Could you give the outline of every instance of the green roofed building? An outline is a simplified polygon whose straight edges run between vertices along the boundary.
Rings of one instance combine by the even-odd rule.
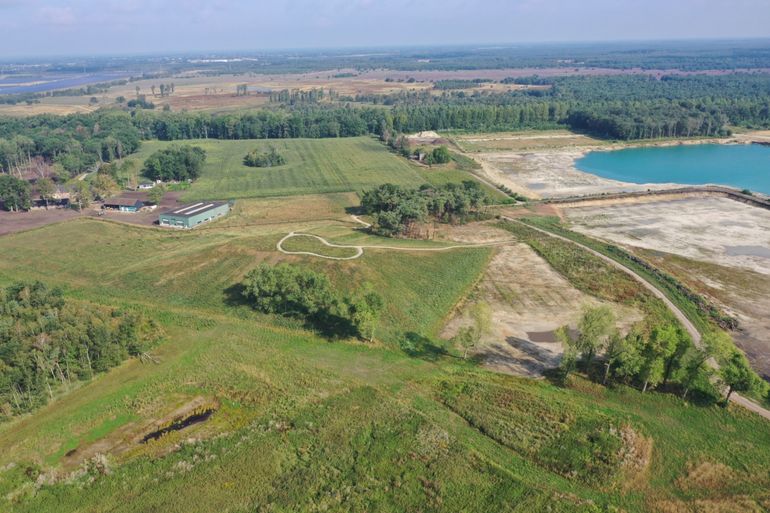
[[[226,202],[201,202],[182,206],[159,215],[159,226],[179,228],[192,228],[203,223],[208,222],[225,215],[230,211],[230,204]]]

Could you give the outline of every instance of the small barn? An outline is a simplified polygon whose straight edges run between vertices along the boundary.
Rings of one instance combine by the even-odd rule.
[[[111,210],[117,210],[123,212],[138,212],[144,206],[144,202],[137,198],[117,197],[115,198],[106,199],[103,204],[103,208]]]
[[[225,215],[230,212],[230,204],[226,202],[201,202],[193,204],[185,205],[166,212],[159,215],[159,226],[191,229],[203,223],[209,222]]]

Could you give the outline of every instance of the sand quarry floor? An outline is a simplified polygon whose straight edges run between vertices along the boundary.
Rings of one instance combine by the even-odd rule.
[[[745,143],[752,141],[764,141],[768,135],[763,132],[756,132],[718,141],[713,140],[659,141],[633,144],[619,143],[609,143],[564,130],[555,131],[468,135],[455,137],[456,145],[481,164],[481,173],[491,182],[504,185],[514,191],[534,199],[629,191],[657,190],[681,187],[677,184],[635,184],[608,179],[578,170],[574,162],[591,151],[620,149],[632,146],[662,146],[688,144],[697,144],[702,142]]]
[[[740,320],[741,330],[733,335],[740,347],[746,351],[756,369],[770,378],[770,211],[750,206],[726,198],[705,197],[662,201],[633,201],[620,204],[587,206],[562,209],[574,230],[621,244],[677,276],[694,289],[708,296]]]
[[[475,303],[485,300],[492,308],[492,329],[474,351],[475,356],[483,360],[486,365],[498,371],[534,377],[541,376],[546,369],[557,367],[563,353],[563,346],[555,339],[554,330],[565,324],[575,328],[585,306],[597,306],[602,302],[577,290],[525,244],[514,243],[497,249],[483,277],[464,306],[457,311],[444,328],[441,337],[452,338],[461,327],[472,324],[468,312]],[[451,239],[464,242],[489,242],[495,240],[510,240],[510,234],[490,226],[470,225],[452,230]],[[641,319],[641,314],[631,308],[612,304],[621,325],[624,329]]]
[[[713,197],[703,197],[657,202],[633,202],[603,206],[575,207],[562,210],[575,230],[597,237],[614,241],[622,244],[677,254],[689,258],[731,267],[747,269],[770,276],[770,211],[748,205],[725,198]]]

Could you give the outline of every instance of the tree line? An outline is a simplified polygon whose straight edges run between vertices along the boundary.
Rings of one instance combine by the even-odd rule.
[[[566,325],[557,330],[557,337],[564,345],[564,355],[560,364],[561,378],[565,379],[580,364],[587,373],[606,385],[614,382],[637,386],[644,392],[654,388],[674,389],[685,399],[695,390],[707,397],[720,397],[715,385],[722,385],[726,391],[725,403],[734,392],[755,392],[759,394],[768,394],[767,385],[753,372],[745,355],[736,348],[728,335],[722,331],[710,330],[704,334],[700,346],[696,346],[680,326],[668,323],[660,323],[651,328],[637,324],[623,337],[616,325],[616,317],[607,305],[585,309],[574,334]],[[709,363],[713,359],[721,366],[717,372]]]
[[[30,411],[45,404],[54,397],[57,391],[69,388],[79,381],[86,380],[117,365],[129,357],[142,355],[163,335],[154,322],[137,313],[93,305],[66,299],[59,290],[37,282],[32,283],[20,282],[0,290],[0,419],[6,419],[14,415]]]

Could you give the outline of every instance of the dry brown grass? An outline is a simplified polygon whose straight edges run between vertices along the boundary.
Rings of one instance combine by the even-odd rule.
[[[646,485],[649,478],[650,463],[652,459],[653,447],[653,439],[642,435],[633,429],[631,425],[625,424],[621,429],[621,437],[623,441],[622,465],[624,477],[622,481],[622,489],[625,491],[642,488]]]
[[[698,463],[692,462],[688,464],[686,474],[677,480],[677,486],[683,491],[687,492],[697,490],[721,491],[730,485],[737,477],[735,471],[729,467],[721,463],[716,463],[708,461],[702,461]]]

